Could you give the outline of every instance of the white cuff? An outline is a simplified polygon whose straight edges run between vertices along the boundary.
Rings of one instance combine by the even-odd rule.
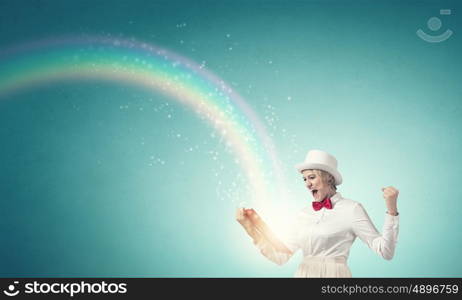
[[[399,214],[395,216],[391,215],[387,213],[385,213],[385,221],[384,225],[395,225],[399,224]]]

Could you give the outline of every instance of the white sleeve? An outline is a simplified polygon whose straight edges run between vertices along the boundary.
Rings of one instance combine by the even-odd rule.
[[[296,223],[291,226],[291,230],[288,236],[284,239],[280,239],[285,245],[292,253],[290,254],[278,252],[274,246],[271,243],[264,239],[260,239],[256,244],[257,247],[263,255],[271,261],[279,265],[285,264],[300,247],[299,242],[297,236],[298,236],[297,232],[299,228]]]
[[[399,224],[399,216],[393,216],[386,213],[385,216],[385,220],[381,235],[377,230],[362,205],[358,203],[354,208],[353,217],[353,230],[355,234],[375,252],[386,260],[390,260],[393,258],[396,245],[398,240]]]

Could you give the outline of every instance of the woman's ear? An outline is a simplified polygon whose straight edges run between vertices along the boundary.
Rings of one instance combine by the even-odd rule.
[[[328,183],[333,186],[334,184],[335,186],[335,178],[331,177],[330,176],[329,181]]]

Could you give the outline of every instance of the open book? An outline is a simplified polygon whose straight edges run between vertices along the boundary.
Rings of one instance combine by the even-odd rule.
[[[260,236],[268,242],[275,248],[277,252],[289,254],[293,253],[288,249],[284,243],[280,241],[267,225],[254,209],[246,209],[245,212],[254,225],[258,232]]]

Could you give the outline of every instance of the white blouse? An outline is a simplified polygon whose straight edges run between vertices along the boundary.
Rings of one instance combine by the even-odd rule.
[[[386,213],[382,233],[378,232],[362,205],[355,201],[343,198],[339,192],[331,197],[333,209],[323,209],[316,211],[310,206],[301,210],[292,228],[290,235],[283,240],[286,246],[294,253],[301,248],[303,252],[304,260],[294,276],[311,277],[351,277],[351,273],[346,265],[352,243],[358,237],[379,255],[388,260],[392,259],[398,238],[399,224],[399,216],[393,216]],[[268,259],[280,265],[288,261],[291,255],[277,252],[272,245],[264,241],[260,241],[257,246]]]

